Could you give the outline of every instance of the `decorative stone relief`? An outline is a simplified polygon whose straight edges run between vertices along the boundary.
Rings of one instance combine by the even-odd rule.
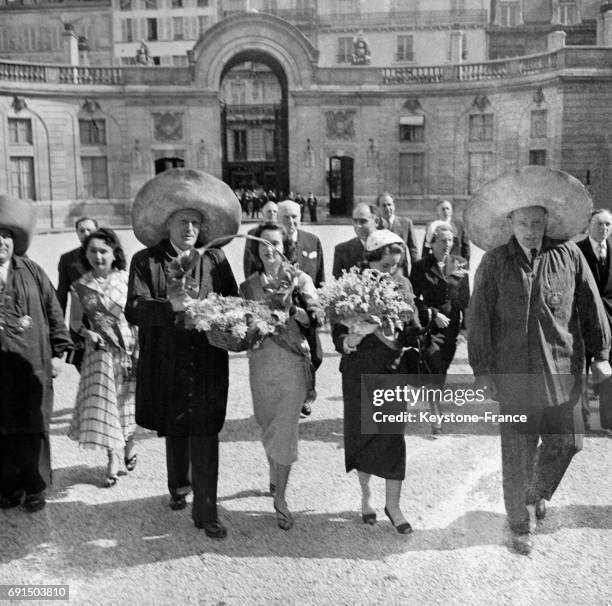
[[[473,106],[477,108],[480,112],[484,112],[487,107],[491,105],[490,101],[486,95],[479,95],[474,98]]]
[[[326,135],[328,139],[353,140],[355,137],[355,130],[354,121],[356,110],[339,110],[325,112],[326,122]]]
[[[422,107],[417,97],[411,97],[406,100],[403,106],[403,108],[414,113],[422,111]]]
[[[183,139],[183,126],[182,122],[183,116],[182,112],[168,112],[164,113],[153,113],[154,129],[154,138],[158,141],[178,141]]]
[[[545,99],[542,87],[538,87],[535,92],[533,98],[534,104],[535,102],[538,106],[539,105],[543,103]]]

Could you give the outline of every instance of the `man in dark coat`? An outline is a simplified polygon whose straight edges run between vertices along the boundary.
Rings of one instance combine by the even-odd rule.
[[[45,507],[45,489],[51,484],[51,468],[49,428],[53,405],[53,378],[61,372],[63,354],[72,346],[54,289],[41,267],[25,256],[34,226],[35,216],[35,204],[0,195],[0,387],[2,393],[0,411],[0,508],[17,507],[24,499],[24,509],[31,513]]]
[[[500,402],[500,421],[503,493],[514,549],[523,555],[531,552],[536,521],[546,515],[545,503],[552,497],[575,454],[581,450],[584,431],[581,412],[585,347],[596,354],[591,368],[599,380],[612,375],[608,360],[611,338],[610,327],[592,275],[581,252],[570,238],[578,233],[587,221],[592,203],[587,191],[578,180],[563,172],[539,166],[530,166],[505,174],[482,187],[469,202],[464,217],[471,240],[486,252],[477,270],[468,315],[468,356],[476,378],[476,387]]]
[[[88,264],[85,258],[85,251],[82,244],[89,235],[98,229],[98,223],[95,219],[88,217],[81,217],[75,223],[75,230],[81,244],[80,246],[61,255],[58,266],[58,277],[57,298],[65,316],[71,284],[81,277],[88,269]],[[84,348],[83,340],[70,328],[70,336],[76,347],[68,353],[67,362],[73,364],[79,371],[82,363]]]
[[[611,261],[612,251],[612,213],[605,209],[597,209],[591,215],[587,237],[577,243],[585,258],[594,276],[608,320],[612,327],[612,265]],[[605,381],[598,385],[600,424],[603,429],[612,431],[612,381]],[[587,428],[589,424],[590,409],[588,399],[584,397],[583,406],[583,415]],[[587,373],[593,359],[593,352],[586,351],[586,357]]]
[[[238,296],[238,290],[231,268],[222,251],[212,248],[202,254],[193,249],[197,243],[208,242],[217,237],[236,233],[240,219],[240,205],[228,186],[210,175],[189,169],[169,169],[146,183],[136,197],[132,214],[135,234],[148,248],[135,254],[131,262],[127,304],[125,312],[128,321],[138,326],[140,351],[137,373],[136,420],[139,425],[156,431],[166,439],[166,458],[171,509],[178,510],[186,507],[186,496],[193,487],[192,517],[196,527],[203,528],[210,538],[224,538],[228,533],[217,516],[218,436],[225,420],[228,386],[228,352],[209,345],[205,333],[186,329],[183,321],[185,306],[190,297],[202,299],[214,292],[224,296]],[[170,266],[175,266],[179,258],[185,275],[179,277],[169,275]]]
[[[385,192],[377,198],[377,205],[380,213],[379,228],[385,228],[400,236],[408,249],[409,258],[405,259],[401,265],[402,272],[407,278],[410,274],[412,265],[419,259],[419,255],[417,245],[416,234],[412,220],[408,218],[396,215],[396,210],[394,200],[390,193]]]
[[[318,201],[316,197],[313,192],[309,192],[307,200],[307,204],[309,212],[310,222],[313,223],[317,223],[318,219],[317,214]]]
[[[357,237],[337,245],[334,250],[333,266],[332,273],[335,278],[341,277],[343,269],[347,271],[352,267],[357,266],[365,260],[365,244],[369,235],[376,229],[376,216],[374,210],[368,205],[364,203],[360,203],[355,206],[352,216],[353,226]]]

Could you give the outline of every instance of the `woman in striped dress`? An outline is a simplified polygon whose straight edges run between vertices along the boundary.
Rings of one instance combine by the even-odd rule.
[[[134,451],[135,405],[136,328],[129,325],[124,316],[128,277],[125,258],[120,242],[113,230],[102,228],[90,235],[83,244],[90,270],[71,285],[72,294],[71,328],[84,338],[86,346],[74,412],[68,437],[77,441],[83,448],[106,449],[108,457],[108,464],[105,485],[109,487],[116,485],[120,459],[123,458],[128,472],[136,466],[137,456]]]

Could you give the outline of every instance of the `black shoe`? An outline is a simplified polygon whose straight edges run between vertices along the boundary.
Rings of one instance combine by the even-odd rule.
[[[304,417],[310,416],[312,411],[310,406],[308,403],[304,403],[301,410],[301,415]]]
[[[0,497],[0,509],[8,509],[16,507],[20,505],[22,500],[24,496],[24,491],[20,490],[15,492],[8,496],[4,496]]]
[[[512,546],[513,550],[519,554],[524,555],[529,555],[533,548],[533,539],[531,533],[519,534],[513,533],[512,540]]]
[[[375,525],[377,521],[377,518],[376,513],[362,513],[362,520],[364,524],[371,525]]]
[[[398,533],[403,534],[410,534],[413,530],[410,524],[407,522],[397,525],[395,523],[391,517],[386,507],[385,506],[384,512],[391,522],[393,526],[394,526]]]
[[[194,521],[195,527],[199,529],[204,529],[207,537],[215,539],[223,539],[227,537],[227,529],[222,525],[220,521],[208,522],[204,522]]]
[[[543,520],[546,516],[546,511],[547,511],[545,498],[544,500],[543,498],[537,501],[535,507],[535,512],[537,520]]]
[[[185,495],[171,495],[171,499],[169,503],[170,510],[178,511],[186,508],[187,504]]]
[[[24,509],[29,513],[33,513],[42,510],[46,505],[45,492],[40,493],[30,494],[26,494],[24,502]]]

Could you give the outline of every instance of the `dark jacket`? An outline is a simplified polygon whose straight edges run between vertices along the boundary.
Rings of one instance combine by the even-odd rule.
[[[26,434],[48,432],[53,406],[53,391],[51,358],[60,356],[72,345],[54,289],[41,267],[26,257],[13,256],[5,289],[0,295],[4,302],[0,307],[0,435]]]
[[[612,326],[612,265],[611,261],[612,253],[612,238],[607,241],[607,254],[605,264],[601,265],[596,257],[588,237],[576,243],[578,247],[582,252],[592,273],[596,283],[609,321]]]
[[[300,269],[309,275],[312,279],[316,288],[319,288],[325,280],[324,268],[323,251],[321,243],[317,236],[306,231],[298,230],[298,238],[295,247],[292,251],[288,251],[288,258],[293,262],[297,264]]]
[[[336,278],[340,277],[343,269],[348,271],[351,267],[357,266],[365,261],[365,248],[362,242],[359,238],[355,238],[339,244],[335,247],[334,252],[332,275]]]
[[[79,247],[61,255],[58,266],[58,278],[57,297],[62,310],[65,315],[67,304],[69,291],[71,284],[84,275],[89,268],[86,260],[84,251],[82,247]]]
[[[159,245],[137,252],[131,261],[127,303],[125,313],[127,321],[139,327],[139,343],[140,349],[137,373],[136,406],[136,422],[143,427],[155,430],[161,435],[211,435],[220,432],[225,419],[228,384],[228,352],[209,345],[205,333],[183,329],[179,314],[173,311],[166,293],[166,267],[176,253],[168,240],[164,240]],[[212,249],[200,258],[192,272],[192,277],[199,282],[198,298],[203,299],[212,291],[227,296],[238,296],[238,291],[231,268],[222,250]]]

